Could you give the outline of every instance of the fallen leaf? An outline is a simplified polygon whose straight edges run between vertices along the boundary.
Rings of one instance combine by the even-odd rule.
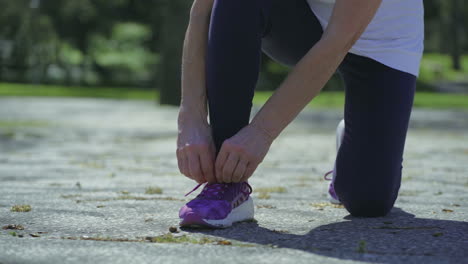
[[[7,229],[20,230],[24,230],[24,227],[22,225],[10,224],[9,225],[3,226],[2,229],[7,230]]]
[[[232,242],[225,240],[221,240],[216,243],[219,245],[232,245]]]
[[[257,205],[257,208],[261,208],[272,209],[277,208],[275,206],[269,205]]]

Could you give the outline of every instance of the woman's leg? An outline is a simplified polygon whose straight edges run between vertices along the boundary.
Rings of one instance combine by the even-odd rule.
[[[216,151],[218,153],[224,140],[234,135],[249,122],[253,96],[259,73],[261,52],[262,50],[277,61],[287,65],[294,65],[318,40],[322,33],[322,28],[310,9],[305,0],[215,0],[212,12],[208,40],[208,45],[206,67],[206,79],[210,124],[212,128]]]
[[[265,23],[267,29],[267,33],[263,39],[262,45],[262,49],[270,58],[282,64],[292,67],[319,41],[323,33],[322,28],[318,20],[311,10],[306,0],[270,0],[270,5],[268,11],[268,17]]]
[[[336,169],[335,190],[340,200],[351,214],[355,216],[373,217],[386,215],[394,205],[400,186],[404,146],[412,107],[416,81],[416,77],[412,75],[386,66],[372,59],[352,54],[348,54],[338,70],[345,81],[346,89],[345,112],[345,135],[337,156]]]
[[[224,140],[236,134],[240,129],[248,124],[252,105],[252,101],[259,72],[261,49],[261,39],[264,28],[261,15],[261,0],[215,0],[212,11],[208,40],[208,45],[206,61],[206,82],[210,124],[212,128],[214,141],[217,155]]]

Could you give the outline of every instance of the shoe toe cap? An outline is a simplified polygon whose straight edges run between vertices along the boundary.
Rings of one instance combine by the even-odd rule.
[[[219,201],[195,200],[196,202],[192,201],[188,203],[181,208],[179,212],[179,217],[181,218],[192,217],[197,216],[203,219],[223,219],[227,217],[231,210],[230,205],[225,201]]]

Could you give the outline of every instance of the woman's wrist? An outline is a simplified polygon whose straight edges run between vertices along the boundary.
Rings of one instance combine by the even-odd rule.
[[[205,106],[205,108],[201,106],[191,106],[181,105],[180,108],[178,118],[178,124],[192,122],[198,123],[200,122],[204,123],[208,123],[207,119],[208,115],[206,108]]]
[[[277,135],[275,134],[267,128],[265,126],[263,123],[257,120],[252,120],[252,121],[249,125],[253,128],[260,132],[267,140],[268,141],[271,143],[276,139]]]

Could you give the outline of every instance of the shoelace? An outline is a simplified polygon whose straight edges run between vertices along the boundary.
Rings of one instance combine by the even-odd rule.
[[[332,179],[327,176],[333,173],[333,170],[332,170],[328,172],[324,175],[324,178],[323,176],[324,180],[331,181]]]
[[[212,196],[217,195],[222,192],[224,192],[228,185],[227,183],[220,183],[212,184],[204,183],[200,183],[193,189],[188,193],[185,196],[189,195],[196,190],[202,185],[205,184],[205,187],[199,195],[200,197],[207,196]],[[242,190],[241,192],[246,195],[250,195],[252,192],[252,188],[248,182],[244,182],[247,186],[248,187],[248,191],[246,191]]]

